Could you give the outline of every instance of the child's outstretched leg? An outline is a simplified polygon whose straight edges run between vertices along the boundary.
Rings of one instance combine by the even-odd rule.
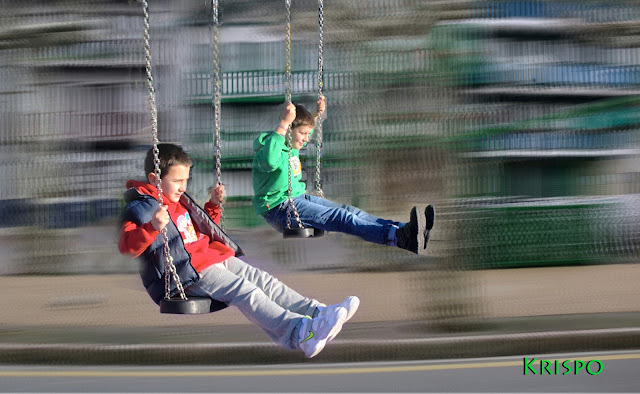
[[[285,309],[272,300],[257,286],[246,278],[242,277],[227,269],[226,265],[236,266],[249,265],[236,258],[230,258],[225,263],[215,264],[207,268],[200,273],[200,280],[186,289],[187,296],[205,296],[235,306],[252,322],[265,331],[273,341],[291,350],[301,349],[307,357],[313,357],[323,349],[327,342],[327,337],[333,337],[339,333],[348,313],[344,308],[337,308],[333,312],[314,319]],[[313,300],[307,309],[311,312],[316,312],[316,306],[321,304]],[[226,264],[230,261],[235,261],[231,264]]]
[[[316,300],[305,297],[289,287],[267,272],[258,269],[233,256],[225,262],[226,268],[235,274],[248,280],[259,288],[273,301],[285,309],[303,315],[307,315],[313,318],[328,315],[334,312],[337,308],[341,307],[347,309],[347,315],[345,322],[351,319],[359,307],[360,301],[358,297],[354,296],[349,296],[341,303],[329,306]]]
[[[305,297],[289,287],[268,272],[259,269],[235,257],[231,257],[224,262],[224,266],[231,272],[239,277],[246,279],[261,290],[269,299],[285,309],[300,315],[308,315],[312,317],[317,314],[316,307],[322,305],[319,301]]]
[[[200,274],[200,280],[186,289],[187,296],[202,296],[211,298],[237,307],[245,317],[264,331],[275,342],[291,350],[299,348],[298,335],[302,325],[303,315],[288,311],[271,300],[262,290],[246,279],[238,276],[227,269],[222,262],[206,268]]]
[[[389,244],[391,234],[399,223],[393,221],[378,218],[352,206],[339,204],[310,195],[303,195],[293,199],[300,219],[304,227],[313,227],[332,232],[340,232],[357,236],[369,242],[385,245]],[[288,204],[284,202],[266,213],[264,217],[267,222],[280,231],[286,228]]]
[[[409,222],[404,224],[376,217],[350,205],[342,205],[314,196],[302,195],[295,198],[294,202],[301,221],[304,227],[313,227],[328,231],[340,232],[357,236],[369,242],[391,246],[396,246],[417,254],[419,242],[419,220],[416,206],[411,210]],[[265,213],[264,219],[275,228],[280,231],[286,228],[288,204],[285,202]],[[434,213],[432,206],[430,213],[425,210],[425,221],[420,218],[423,223],[429,223],[433,226]],[[423,234],[423,243],[429,236]]]
[[[312,203],[320,205],[329,208],[336,208],[343,209],[362,220],[383,225],[393,225],[400,226],[401,223],[386,219],[384,219],[368,213],[355,206],[347,204],[340,204],[327,199],[312,195],[303,195],[296,198],[296,202],[299,199],[305,199]]]

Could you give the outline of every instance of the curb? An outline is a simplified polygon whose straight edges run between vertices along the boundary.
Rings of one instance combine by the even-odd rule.
[[[343,362],[390,361],[429,359],[488,357],[543,354],[565,352],[606,351],[640,348],[640,328],[612,328],[606,329],[574,330],[482,335],[448,336],[444,337],[388,340],[335,340],[318,356],[311,360],[306,359],[300,352],[286,350],[272,343],[262,342],[250,342],[215,344],[207,343],[173,344],[24,344],[15,343],[0,344],[0,364],[35,364],[54,365],[59,364],[94,365],[215,365],[280,364],[306,362]]]

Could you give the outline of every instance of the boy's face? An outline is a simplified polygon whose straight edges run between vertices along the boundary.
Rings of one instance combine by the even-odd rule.
[[[185,165],[174,165],[169,168],[169,170],[161,180],[161,185],[163,192],[163,196],[171,202],[174,203],[178,202],[181,196],[186,190],[189,178],[190,168]],[[152,185],[156,185],[156,178],[154,172],[149,175],[149,180]]]
[[[307,143],[309,139],[309,135],[312,131],[314,127],[307,125],[302,125],[295,128],[291,130],[291,141],[293,149],[299,150]]]

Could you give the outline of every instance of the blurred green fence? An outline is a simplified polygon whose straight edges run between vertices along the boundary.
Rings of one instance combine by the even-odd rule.
[[[636,2],[513,0],[433,2],[391,0],[368,2],[341,0],[326,6],[324,92],[328,99],[328,118],[323,124],[323,187],[329,198],[358,205],[377,214],[404,220],[411,205],[434,203],[447,213],[439,217],[433,255],[468,268],[513,267],[622,261],[637,258],[638,217],[627,202],[640,193],[640,116],[640,43],[637,25],[640,7]],[[141,159],[151,142],[142,41],[142,15],[139,4],[78,2],[61,4],[38,1],[38,7],[10,1],[3,9],[0,39],[0,213],[5,273],[37,272],[37,267],[22,271],[23,261],[51,254],[52,266],[68,264],[72,271],[89,272],[97,267],[81,263],[87,256],[70,246],[81,235],[85,237],[87,255],[92,243],[109,259],[118,260],[117,252],[102,242],[107,232],[112,244],[125,181],[141,177]],[[222,170],[229,194],[228,225],[233,231],[272,231],[252,210],[251,166],[254,137],[274,128],[284,99],[284,36],[282,8],[266,1],[259,10],[274,9],[265,15],[231,4],[225,9],[220,59],[222,71]],[[158,1],[152,7],[152,42],[161,140],[181,142],[195,161],[189,191],[203,200],[214,179],[213,111],[211,104],[211,28],[205,3]],[[294,12],[293,99],[313,107],[317,88],[317,9],[304,2]],[[343,260],[366,259],[369,245],[332,236],[336,243],[357,251]],[[309,143],[303,164],[311,175],[315,169],[315,145]],[[373,248],[378,260],[405,261],[402,256]],[[30,240],[44,229],[52,229],[46,247]],[[19,243],[9,236],[14,230],[26,239]]]

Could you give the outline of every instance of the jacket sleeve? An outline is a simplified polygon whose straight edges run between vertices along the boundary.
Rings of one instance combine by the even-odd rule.
[[[256,163],[260,172],[272,172],[284,165],[288,159],[288,155],[283,152],[285,145],[285,137],[273,131],[264,141],[264,146],[256,152]]]
[[[211,202],[209,201],[204,205],[204,209],[206,212],[214,222],[218,226],[221,218],[221,212],[220,205],[215,205]]]
[[[132,255],[136,257],[140,256],[153,242],[160,233],[161,232],[154,229],[150,222],[145,223],[140,226],[133,222],[129,221],[125,221],[120,230],[118,240],[118,246],[120,253]]]

